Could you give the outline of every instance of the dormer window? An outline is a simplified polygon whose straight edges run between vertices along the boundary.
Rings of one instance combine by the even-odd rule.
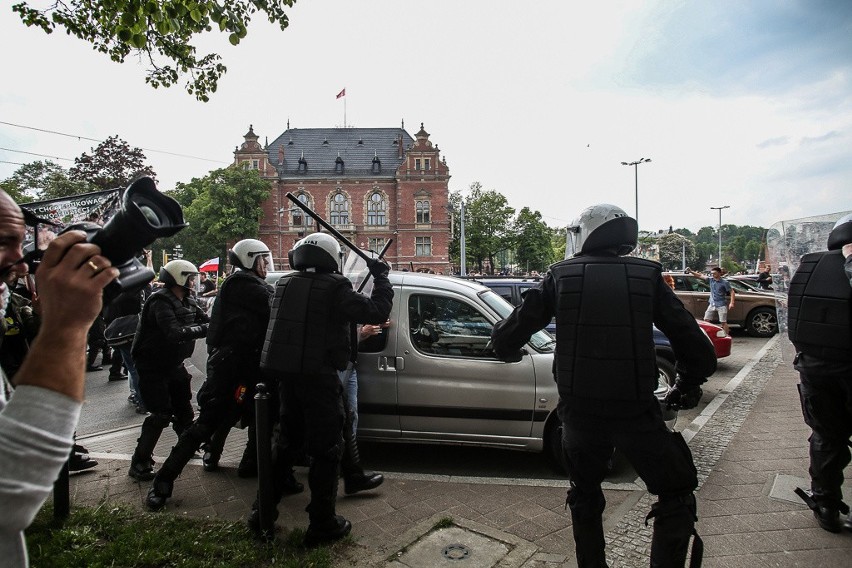
[[[298,161],[298,168],[297,172],[303,174],[307,173],[307,162],[304,157],[304,156],[303,152],[302,154]]]
[[[338,155],[335,161],[335,173],[340,174],[344,173],[344,162],[342,158]]]
[[[372,160],[371,171],[373,174],[377,174],[381,173],[381,164],[380,160],[376,154]]]

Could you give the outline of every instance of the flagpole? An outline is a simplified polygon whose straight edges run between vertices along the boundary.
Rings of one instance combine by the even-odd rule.
[[[346,112],[346,97],[344,94],[344,128],[346,128],[346,119],[347,121]]]

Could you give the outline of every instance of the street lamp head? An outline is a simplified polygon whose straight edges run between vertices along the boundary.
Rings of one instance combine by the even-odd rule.
[[[626,162],[622,161],[621,164],[622,165],[626,165],[624,166],[631,165]]]

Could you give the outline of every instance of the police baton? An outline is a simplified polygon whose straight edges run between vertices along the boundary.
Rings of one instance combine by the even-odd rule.
[[[393,239],[389,239],[381,251],[378,255],[377,259],[382,259],[385,254],[393,242]],[[364,279],[359,286],[357,292],[361,293],[369,280],[371,273],[368,271]]]
[[[292,193],[288,192],[285,196],[303,210],[311,217],[317,221],[317,223],[327,230],[334,236],[341,241],[354,252],[359,255],[362,259],[368,262],[373,260],[338,231],[315,213],[305,204],[296,197]]]

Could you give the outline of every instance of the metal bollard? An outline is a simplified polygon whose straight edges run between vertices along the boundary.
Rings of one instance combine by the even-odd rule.
[[[256,386],[255,405],[257,448],[258,480],[258,506],[260,533],[264,538],[270,538],[274,533],[274,524],[273,511],[275,506],[274,499],[274,483],[272,467],[271,436],[271,427],[269,403],[271,398],[265,383],[258,383]]]
[[[69,460],[65,461],[58,477],[54,484],[54,519],[61,520],[67,519],[70,513],[70,492],[69,469]]]

